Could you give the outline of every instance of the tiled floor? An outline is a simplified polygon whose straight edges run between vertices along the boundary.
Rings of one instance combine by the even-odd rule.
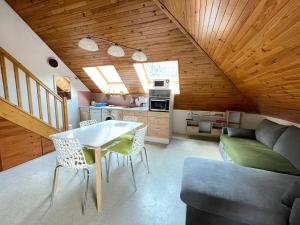
[[[87,207],[85,215],[81,213],[81,204],[83,197],[84,186],[82,173],[75,176],[75,172],[67,169],[61,169],[59,189],[56,195],[54,205],[50,208],[49,199],[52,183],[53,171],[55,164],[55,152],[0,173],[0,225],[105,225],[183,225],[185,221],[185,206],[179,198],[183,163],[185,157],[200,157],[221,160],[217,147],[218,143],[212,142],[186,139],[177,137],[167,146],[155,144],[147,144],[150,168],[150,174],[147,174],[145,165],[135,158],[135,168],[138,191],[134,192],[129,167],[117,166],[114,158],[109,185],[103,179],[103,210],[101,214],[97,214],[95,206],[94,171],[91,175]]]

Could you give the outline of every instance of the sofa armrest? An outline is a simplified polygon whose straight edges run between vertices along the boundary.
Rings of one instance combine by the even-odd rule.
[[[278,201],[282,195],[286,187],[286,181],[297,179],[297,177],[284,174],[280,174],[262,170],[238,166],[224,162],[198,158],[187,158],[184,163],[181,193],[180,196],[183,202],[189,206],[197,210],[227,218],[243,224],[267,224],[286,225],[290,215],[290,209]],[[276,184],[277,188],[271,188]]]
[[[223,127],[222,130],[222,134],[228,134],[228,130],[227,127]]]
[[[300,224],[300,198],[298,198],[294,201],[291,212],[289,219],[289,225],[296,225]]]

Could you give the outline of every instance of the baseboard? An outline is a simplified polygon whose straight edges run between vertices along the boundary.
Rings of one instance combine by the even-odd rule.
[[[170,142],[170,140],[166,138],[160,138],[156,137],[146,136],[145,139],[147,141],[152,142],[165,144],[169,144]]]

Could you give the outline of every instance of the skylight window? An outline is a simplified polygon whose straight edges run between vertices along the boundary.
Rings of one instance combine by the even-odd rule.
[[[106,66],[100,66],[98,67],[101,72],[106,80],[107,80],[108,83],[122,83],[122,81],[118,73],[113,65],[108,65]]]
[[[163,62],[141,63],[135,63],[134,66],[139,78],[145,92],[147,93],[149,89],[149,88],[153,88],[153,81],[159,79],[169,79],[170,81],[170,89],[172,89],[173,94],[180,94],[179,79],[178,61],[163,61]]]
[[[106,66],[88,67],[84,67],[83,69],[92,80],[103,93],[112,94],[128,94],[128,91],[117,71],[113,65],[108,65]]]

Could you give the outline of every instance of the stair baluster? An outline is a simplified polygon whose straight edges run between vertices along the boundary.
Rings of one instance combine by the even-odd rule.
[[[2,85],[3,92],[3,96],[0,97],[21,110],[38,119],[42,122],[47,124],[54,128],[59,129],[67,130],[68,128],[67,98],[62,98],[54,92],[43,83],[24,66],[2,48],[0,46],[0,65],[2,81],[0,85]],[[12,62],[13,68],[13,73],[15,82],[16,92],[15,94],[17,99],[17,104],[12,102],[10,94],[9,86],[8,77],[8,72],[6,66],[6,61]],[[28,105],[28,110],[26,110],[25,104],[22,100],[21,85],[21,73],[24,73],[26,86],[27,93]],[[32,83],[36,85],[37,102],[33,102],[32,89]],[[38,117],[34,113],[34,109],[38,109]],[[46,109],[43,109],[43,104],[44,100],[46,104]],[[45,98],[42,97],[42,92],[45,92]],[[52,113],[54,111],[55,119],[52,118]],[[48,118],[43,118],[45,114]],[[33,106],[37,103],[37,107]],[[62,119],[60,124],[60,118]],[[47,121],[43,120],[47,119]],[[60,105],[61,107],[57,106]]]

